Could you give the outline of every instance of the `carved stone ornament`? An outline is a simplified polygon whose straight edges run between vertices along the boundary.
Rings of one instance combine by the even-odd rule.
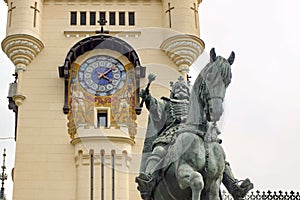
[[[165,52],[178,67],[180,72],[187,72],[189,71],[189,67],[202,53],[204,49],[205,45],[203,41],[199,38],[195,36],[189,35],[176,35],[165,40],[161,45],[161,49],[165,51]]]
[[[44,44],[38,39],[32,36],[24,34],[15,34],[17,35],[12,35],[8,36],[3,40],[2,44],[2,48],[3,50],[14,64],[17,66],[17,65],[22,64],[26,66],[30,64],[34,58],[38,55],[44,47]]]

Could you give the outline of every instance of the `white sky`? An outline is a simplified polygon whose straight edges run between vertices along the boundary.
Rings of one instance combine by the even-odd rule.
[[[0,162],[2,167],[2,159],[3,149],[6,148],[6,168],[7,166],[6,172],[8,175],[8,179],[5,183],[5,191],[7,200],[12,200],[12,190],[13,184],[11,176],[11,171],[14,165],[15,143],[13,139],[3,139],[1,138],[14,137],[14,113],[10,110],[8,110],[8,99],[7,99],[9,83],[15,81],[12,75],[14,72],[14,66],[8,58],[1,48],[0,53],[0,113]],[[0,39],[1,43],[5,36],[6,25],[7,11],[7,7],[3,0],[0,0]],[[2,174],[2,168],[1,171]]]
[[[300,51],[300,29],[299,25],[300,15],[300,0],[281,1],[277,0],[254,0],[250,1],[234,0],[204,0],[200,7],[201,38],[206,44],[206,51],[215,46],[217,54],[227,57],[233,49],[236,54],[236,59],[233,65],[233,79],[227,91],[225,105],[225,114],[221,128],[224,148],[228,159],[234,172],[239,178],[248,177],[254,182],[255,189],[288,190],[300,190],[300,170],[299,142],[300,138],[300,65],[299,61]]]
[[[220,123],[224,148],[232,168],[238,178],[248,177],[254,182],[255,190],[300,190],[300,150],[299,146],[300,138],[300,70],[300,29],[299,25],[300,15],[300,0],[281,1],[277,0],[254,0],[250,1],[234,0],[204,0],[199,9],[201,32],[201,38],[205,43],[207,52],[214,46],[218,55],[228,57],[232,49],[236,54],[236,59],[233,65],[233,79],[227,91],[225,103],[225,111],[224,116]],[[14,115],[7,107],[8,103],[7,99],[8,85],[15,79],[10,75],[14,73],[14,68],[4,53],[0,50],[0,131],[0,137],[12,137],[14,133]],[[14,148],[14,141],[0,139],[0,155],[3,148],[7,148],[7,174],[9,174],[13,166]],[[0,0],[0,41],[5,37],[5,27],[7,8],[4,2]],[[5,184],[7,198],[11,200],[12,186],[11,177]],[[192,71],[199,71],[200,60],[193,67]],[[207,60],[206,54],[202,57]],[[2,166],[2,155],[0,159]]]

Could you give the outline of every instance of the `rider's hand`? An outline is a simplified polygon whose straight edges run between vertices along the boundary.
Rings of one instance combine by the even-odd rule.
[[[139,96],[143,99],[146,99],[149,94],[149,92],[148,92],[143,89],[141,89],[140,92]]]

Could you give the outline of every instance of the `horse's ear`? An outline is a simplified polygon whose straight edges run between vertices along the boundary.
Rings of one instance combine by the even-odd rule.
[[[213,62],[217,59],[216,58],[215,48],[212,48],[210,51],[210,61]]]
[[[231,66],[233,64],[235,57],[235,53],[232,51],[230,56],[227,60]]]

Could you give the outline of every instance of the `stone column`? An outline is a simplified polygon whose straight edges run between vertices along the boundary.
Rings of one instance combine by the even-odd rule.
[[[32,61],[40,52],[44,47],[44,45],[40,38],[41,38],[41,24],[42,17],[43,0],[13,0],[7,1],[8,7],[8,16],[7,33],[7,37],[3,40],[1,45],[3,50],[14,64],[15,66],[15,70],[18,75],[17,91],[16,94],[13,98],[17,106],[21,106],[26,96],[23,94],[22,87],[23,74]]]
[[[32,36],[40,40],[41,36],[42,24],[43,0],[9,0],[8,3],[8,8],[11,9],[12,7],[12,11],[9,11],[8,16],[8,20],[7,35],[10,35],[23,34]]]
[[[26,69],[26,66],[23,64],[18,64],[16,67],[16,71],[18,78],[17,89],[16,93],[13,97],[13,99],[15,102],[17,106],[23,105],[22,104],[26,97],[23,95],[22,86],[23,74]]]

